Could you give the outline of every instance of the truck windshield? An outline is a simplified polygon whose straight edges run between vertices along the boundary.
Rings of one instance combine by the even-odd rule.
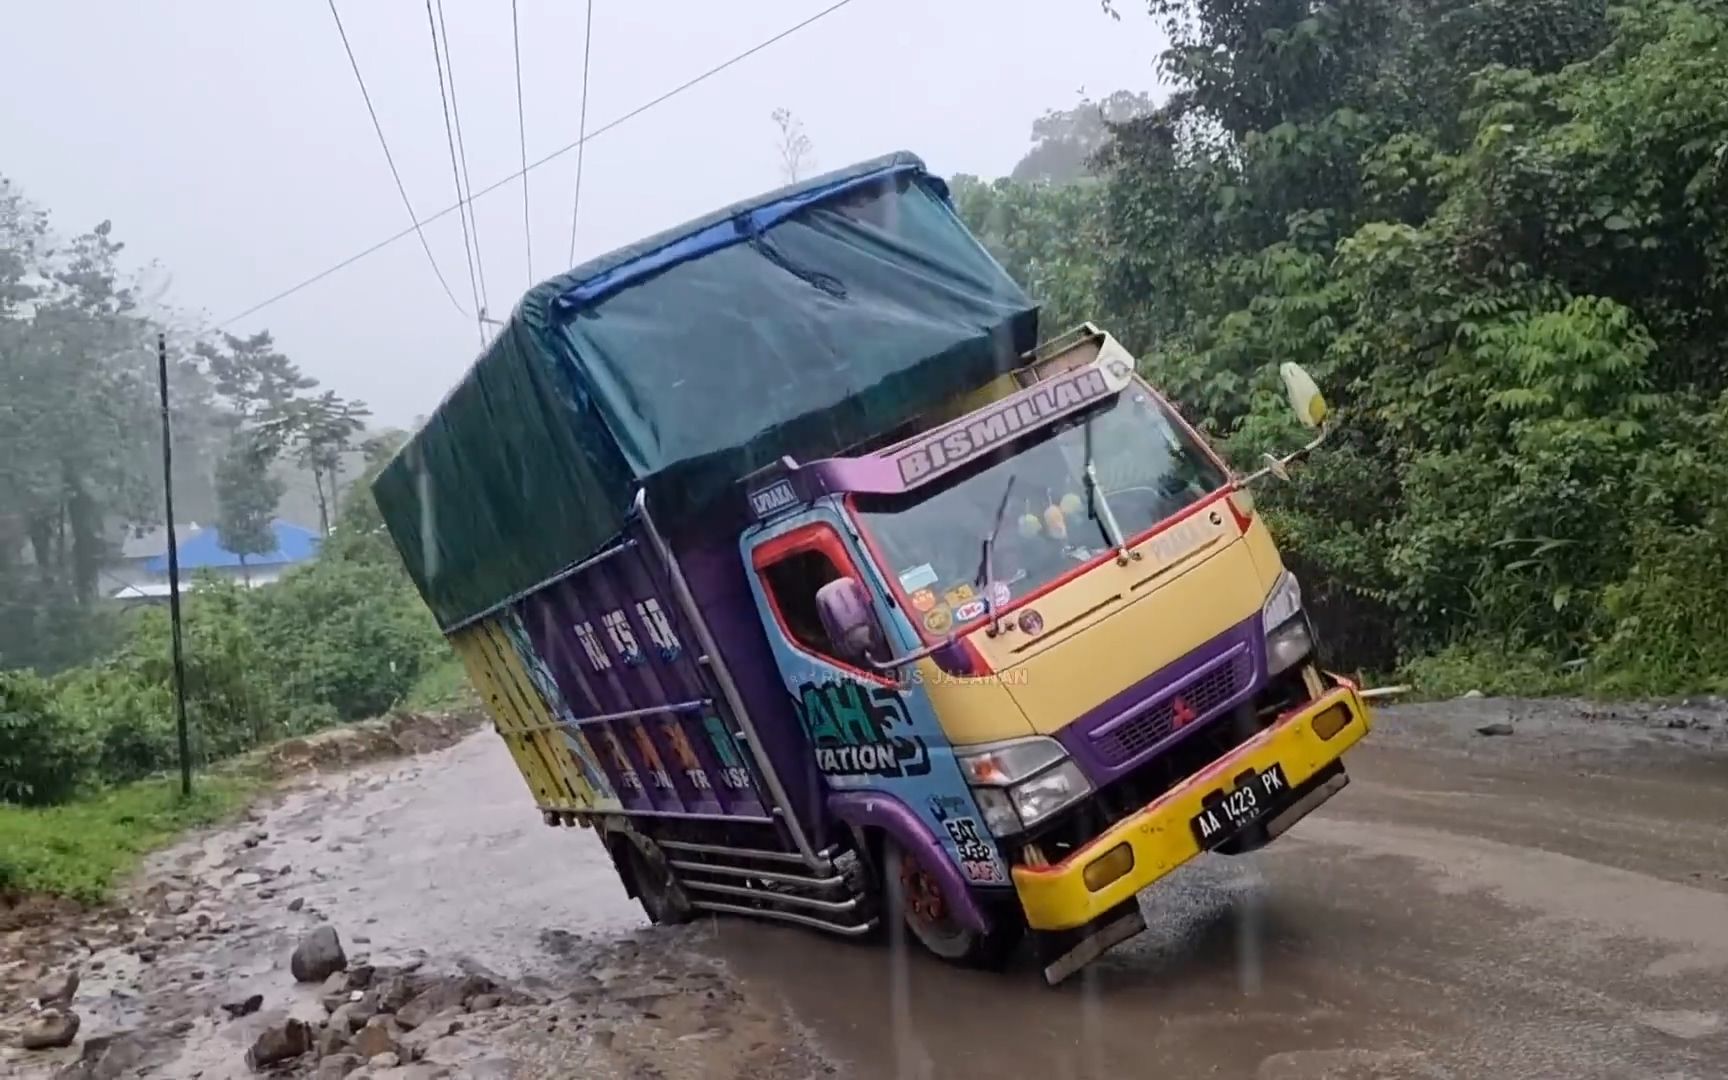
[[[1221,487],[1228,479],[1219,464],[1155,396],[1137,381],[1110,403],[1029,437],[924,488],[889,496],[857,496],[854,506],[860,523],[914,616],[932,636],[984,614],[979,579],[981,538],[989,534],[1004,491],[1012,478],[1012,490],[993,556],[997,606],[1011,603],[1111,549],[1102,509],[1090,495],[1085,479],[1087,445],[1091,446],[1101,494],[1129,540]]]

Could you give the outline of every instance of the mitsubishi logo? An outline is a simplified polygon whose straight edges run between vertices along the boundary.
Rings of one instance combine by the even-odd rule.
[[[1179,696],[1174,699],[1172,706],[1172,713],[1174,718],[1173,729],[1178,730],[1185,727],[1197,719],[1197,714],[1193,709],[1184,699]]]

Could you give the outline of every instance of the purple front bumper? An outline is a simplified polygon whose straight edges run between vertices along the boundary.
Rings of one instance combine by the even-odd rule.
[[[1266,682],[1265,645],[1258,614],[1117,694],[1068,725],[1057,737],[1096,785],[1100,787],[1128,773],[1229,713],[1236,706],[1251,699]]]

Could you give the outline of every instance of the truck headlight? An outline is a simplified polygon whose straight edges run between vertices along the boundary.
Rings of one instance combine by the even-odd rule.
[[[1303,609],[1299,583],[1294,575],[1285,570],[1280,576],[1263,606],[1262,623],[1266,644],[1267,670],[1269,675],[1277,675],[1295,665],[1314,651],[1314,642],[1310,623]]]
[[[1039,736],[958,752],[956,757],[992,833],[1000,837],[1019,833],[1091,792],[1089,780],[1055,739]]]
[[[974,788],[973,793],[985,820],[986,827],[996,836],[1006,836],[1013,835],[1023,830],[1024,826],[1006,790],[998,788]]]
[[[957,760],[969,784],[981,787],[1005,787],[1018,782],[1066,758],[1066,752],[1054,738],[1036,736],[956,751]]]
[[[1089,782],[1074,761],[1066,760],[1060,764],[1009,789],[1010,798],[1023,826],[1030,827],[1088,794],[1092,788]]]

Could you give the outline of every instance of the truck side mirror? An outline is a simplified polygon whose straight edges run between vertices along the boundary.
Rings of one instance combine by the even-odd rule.
[[[820,587],[816,594],[816,606],[824,629],[840,658],[856,664],[872,657],[887,660],[886,642],[872,610],[868,593],[860,582],[849,576],[843,576]]]
[[[970,658],[961,642],[952,636],[931,653],[931,658],[938,668],[948,675],[958,677],[972,677],[977,674],[973,669]]]
[[[1291,405],[1301,423],[1310,428],[1320,428],[1328,415],[1328,406],[1315,381],[1301,366],[1292,362],[1285,362],[1279,369]]]

